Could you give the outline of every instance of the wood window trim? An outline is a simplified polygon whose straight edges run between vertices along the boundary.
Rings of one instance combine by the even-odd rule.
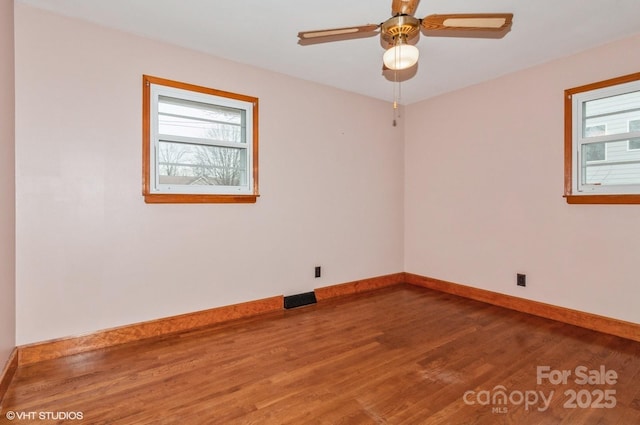
[[[259,197],[258,184],[258,98],[209,88],[147,75],[143,75],[143,94],[142,123],[143,127],[142,148],[143,163],[142,168],[142,192],[145,203],[255,203]],[[151,192],[151,176],[150,151],[152,142],[150,129],[151,121],[151,84],[161,85],[218,96],[249,102],[253,104],[253,112],[252,116],[253,134],[252,146],[253,150],[253,162],[252,166],[253,180],[253,194],[160,194]]]
[[[573,130],[572,107],[572,95],[579,93],[640,80],[640,72],[593,83],[565,90],[564,95],[564,197],[568,204],[640,204],[640,194],[595,194],[577,195],[573,194]]]

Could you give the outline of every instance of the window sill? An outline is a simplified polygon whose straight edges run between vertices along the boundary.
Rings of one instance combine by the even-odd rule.
[[[600,194],[596,195],[563,195],[568,204],[640,204],[640,195],[630,194],[613,194],[611,195]]]
[[[145,203],[256,203],[258,195],[203,195],[181,194],[145,194],[144,197]]]

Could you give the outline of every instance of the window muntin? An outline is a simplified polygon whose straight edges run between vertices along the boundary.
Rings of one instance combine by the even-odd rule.
[[[565,104],[568,110],[565,114],[565,194],[569,202],[591,203],[589,199],[574,200],[573,196],[583,196],[606,195],[598,199],[593,198],[594,203],[613,201],[617,203],[640,202],[640,146],[636,146],[640,140],[640,104],[640,73],[629,76],[568,90]]]
[[[144,194],[146,202],[255,202],[257,195],[257,99],[245,96],[144,76],[144,110],[145,116],[144,145]]]

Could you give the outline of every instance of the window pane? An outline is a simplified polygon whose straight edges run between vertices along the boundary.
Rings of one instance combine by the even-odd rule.
[[[583,155],[586,161],[601,161],[606,159],[606,154],[605,143],[591,143],[593,144],[584,145],[583,150]],[[601,136],[606,134],[606,124],[602,124],[598,125],[594,125],[585,127],[584,136],[585,138]]]
[[[583,131],[584,137],[592,137],[600,135],[610,135],[623,133],[627,133],[629,130],[628,124],[630,120],[640,120],[640,91],[636,91],[619,95],[606,97],[584,102],[584,114]],[[605,126],[606,130],[604,134],[598,134],[590,133],[588,128]]]
[[[631,132],[640,131],[640,119],[636,120],[633,120],[629,121],[629,131]],[[629,140],[629,149],[631,150],[640,149],[640,138],[633,138]]]
[[[595,185],[621,185],[640,184],[640,152],[628,151],[626,141],[615,141],[615,142],[584,144],[582,146],[582,155],[581,168],[582,184]]]
[[[606,159],[606,148],[605,143],[593,143],[589,144],[583,145],[583,155],[586,162],[595,161],[602,161]]]
[[[158,166],[159,183],[171,185],[238,186],[247,184],[247,157],[245,149],[179,143],[159,141]]]
[[[163,96],[159,96],[158,111],[160,134],[199,138],[215,141],[241,143],[246,143],[245,133],[243,129],[245,125],[245,114],[244,110]]]
[[[593,137],[601,136],[606,134],[606,125],[604,124],[599,124],[601,125],[596,125],[586,126],[585,131],[584,138]]]

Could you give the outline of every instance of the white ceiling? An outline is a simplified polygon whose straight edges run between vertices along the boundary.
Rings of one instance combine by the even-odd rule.
[[[391,0],[122,0],[17,0],[23,3],[137,34],[205,52],[221,57],[388,101],[393,97],[393,83],[383,77],[381,67],[383,50],[377,37],[301,46],[297,44],[299,31],[382,23],[391,15]],[[417,45],[421,54],[416,75],[402,84],[402,103],[408,104],[580,51],[640,32],[640,0],[422,0],[415,15],[419,18],[432,14],[501,12],[514,14],[512,30],[502,39],[483,39],[428,37],[422,36]],[[639,50],[628,54],[640,54]]]

